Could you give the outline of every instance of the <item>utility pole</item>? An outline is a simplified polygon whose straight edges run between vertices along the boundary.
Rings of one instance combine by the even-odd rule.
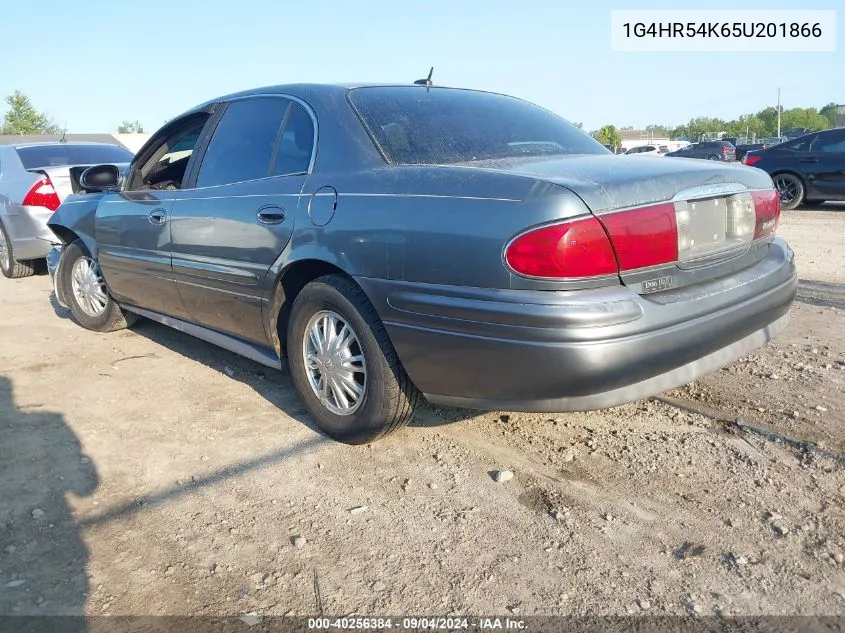
[[[777,90],[778,95],[777,106],[777,136],[779,140],[781,137],[781,90],[779,87]]]

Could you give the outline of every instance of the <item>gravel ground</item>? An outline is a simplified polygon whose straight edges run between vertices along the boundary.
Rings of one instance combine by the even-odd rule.
[[[50,302],[48,276],[0,283],[0,614],[316,614],[318,607],[330,614],[593,614],[845,614],[845,428],[845,205],[784,213],[781,231],[796,251],[802,284],[789,328],[764,350],[664,397],[597,412],[549,416],[422,407],[410,428],[372,446],[352,447],[330,442],[315,431],[293,394],[289,377],[153,323],[141,322],[132,330],[104,336],[81,330]]]

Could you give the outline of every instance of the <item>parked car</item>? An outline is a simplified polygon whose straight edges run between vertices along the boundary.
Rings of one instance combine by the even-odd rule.
[[[770,145],[760,142],[762,143],[752,143],[736,145],[735,148],[736,156],[736,160],[742,162],[745,156],[749,152],[767,148]]]
[[[736,153],[733,145],[725,141],[703,141],[698,143],[694,143],[683,148],[666,154],[666,157],[692,158],[731,162],[736,160]]]
[[[765,149],[746,153],[744,164],[762,169],[770,174],[781,196],[782,209],[793,210],[803,203],[814,203],[845,200],[845,128],[837,128],[824,131],[811,133],[794,140],[774,145]]]
[[[249,91],[213,100],[171,120],[140,150],[125,173],[107,164],[90,168],[82,177],[85,188],[106,191],[68,198],[49,223],[63,244],[54,272],[57,296],[81,326],[101,333],[127,327],[141,314],[278,369],[286,356],[293,384],[309,414],[326,434],[348,443],[370,442],[407,424],[420,397],[445,405],[527,411],[590,410],[641,399],[689,382],[757,349],[783,328],[798,284],[791,249],[775,235],[780,200],[767,173],[700,161],[619,160],[589,136],[545,109],[515,98],[479,91],[427,86],[286,85]],[[190,153],[175,162],[166,157],[174,146]]]
[[[37,261],[45,259],[55,237],[46,224],[48,219],[67,195],[79,191],[79,176],[87,166],[108,162],[128,164],[133,154],[120,146],[101,143],[69,143],[55,142],[49,143],[0,146],[0,271],[6,278],[19,278],[34,274]]]
[[[639,156],[643,155],[662,156],[668,153],[669,151],[668,147],[664,145],[656,146],[658,145],[644,145],[642,146],[634,147],[625,152],[626,155],[632,155]]]

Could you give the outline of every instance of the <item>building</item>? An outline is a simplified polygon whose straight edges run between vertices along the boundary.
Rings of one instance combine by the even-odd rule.
[[[0,145],[52,142],[59,141],[63,138],[69,142],[95,142],[112,144],[122,146],[135,154],[150,137],[150,134],[142,133],[132,133],[130,134],[64,134],[14,135],[0,135]]]

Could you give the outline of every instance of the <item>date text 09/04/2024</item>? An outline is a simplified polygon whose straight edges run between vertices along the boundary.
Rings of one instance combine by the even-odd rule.
[[[482,618],[438,617],[369,618],[348,617],[350,618],[309,618],[307,622],[307,628],[313,630],[351,629],[358,630],[382,630],[391,629],[421,631],[454,631],[475,629],[480,630],[503,630],[524,631],[526,627],[525,620],[495,617]]]

